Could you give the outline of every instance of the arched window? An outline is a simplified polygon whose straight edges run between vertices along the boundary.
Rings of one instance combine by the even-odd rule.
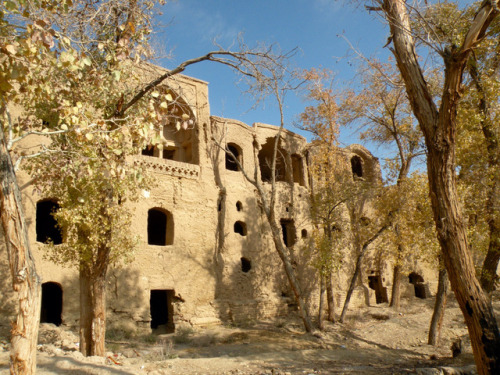
[[[246,236],[247,234],[247,228],[245,223],[241,221],[236,221],[234,225],[234,232],[239,234],[242,236]]]
[[[54,201],[50,200],[43,200],[36,203],[36,240],[43,243],[52,242],[56,245],[62,243],[62,236],[61,231],[57,224],[57,222],[53,216],[53,213],[61,207]]]
[[[234,159],[235,158],[241,165],[242,163],[242,152],[241,148],[237,145],[233,143],[228,143],[226,147],[226,154],[225,165],[227,170],[235,171],[239,171],[240,169],[237,163]]]
[[[148,234],[148,244],[160,246],[171,245],[173,244],[174,234],[174,225],[173,218],[172,214],[168,211],[162,209],[156,208],[148,210],[147,236]]]
[[[358,156],[356,155],[351,158],[351,164],[352,172],[354,177],[359,177],[359,178],[363,177],[363,166],[362,159]]]
[[[61,325],[62,321],[63,292],[60,284],[53,282],[46,282],[42,284],[41,303],[41,308],[40,323],[51,323],[57,326]]]
[[[275,139],[274,137],[267,138],[265,145],[263,144],[258,156],[259,160],[259,164],[261,173],[261,178],[263,182],[271,182],[272,176],[272,163],[274,151],[274,147]],[[276,156],[275,179],[277,181],[287,181],[287,172],[286,157],[287,153],[283,148],[279,147],[278,148]]]

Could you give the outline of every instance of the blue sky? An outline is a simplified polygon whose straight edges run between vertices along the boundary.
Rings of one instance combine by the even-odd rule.
[[[355,8],[354,4],[331,0],[178,0],[167,3],[159,20],[166,26],[157,36],[160,53],[171,52],[172,58],[159,60],[160,65],[170,68],[187,59],[199,56],[214,49],[213,40],[226,47],[230,47],[240,33],[250,47],[259,42],[278,44],[284,52],[297,47],[301,50],[294,58],[294,62],[298,67],[306,69],[314,67],[331,69],[336,75],[336,86],[340,89],[347,86],[355,87],[355,73],[354,59],[346,41],[338,35],[343,35],[366,56],[377,56],[381,59],[389,53],[382,48],[388,36],[387,30],[377,15],[370,14],[362,7]],[[276,106],[271,100],[257,110],[250,110],[253,104],[252,98],[242,95],[235,85],[236,76],[226,67],[209,62],[204,62],[186,69],[186,74],[209,82],[209,96],[212,115],[237,119],[250,125],[255,122],[279,124],[279,114]],[[307,104],[298,96],[288,96],[285,105],[285,119],[290,130],[297,131],[291,125]],[[347,130],[342,132],[341,141],[346,144],[359,142],[351,131]],[[383,157],[383,150],[366,145],[376,156]]]

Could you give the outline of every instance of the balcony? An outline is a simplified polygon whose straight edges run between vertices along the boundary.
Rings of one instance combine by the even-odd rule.
[[[199,179],[200,167],[201,166],[193,164],[166,159],[162,159],[155,157],[149,156],[139,155],[134,158],[134,164],[137,166],[141,166],[150,170],[156,173],[168,175],[175,177],[187,178],[192,179]]]

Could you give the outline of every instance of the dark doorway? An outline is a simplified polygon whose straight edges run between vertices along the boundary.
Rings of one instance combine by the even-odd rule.
[[[296,233],[294,223],[294,221],[290,219],[281,219],[280,222],[282,231],[283,239],[285,246],[290,247],[291,247],[295,244],[296,240]]]
[[[359,177],[359,178],[363,177],[363,172],[362,159],[358,156],[354,156],[351,158],[351,162],[352,172],[354,177]]]
[[[56,220],[53,216],[53,213],[58,210],[60,206],[56,202],[49,200],[46,200],[37,202],[36,211],[36,238],[37,242],[46,243],[52,241],[56,245],[62,243],[62,236]]]
[[[376,298],[376,302],[377,304],[384,303],[388,302],[387,289],[387,288],[383,286],[382,281],[380,276],[376,275],[374,276],[368,276],[369,283],[369,287],[375,291]]]
[[[423,299],[426,299],[426,292],[425,287],[424,280],[422,276],[414,272],[413,272],[409,274],[409,283],[413,284],[414,285],[415,297]]]
[[[171,333],[175,331],[175,327],[173,321],[173,306],[172,302],[174,297],[174,290],[150,290],[150,305],[151,323],[150,325],[153,331],[159,333]]]
[[[51,323],[57,326],[60,326],[62,322],[62,308],[63,294],[61,285],[57,283],[53,282],[47,282],[42,284],[41,304],[41,308],[40,323]]]

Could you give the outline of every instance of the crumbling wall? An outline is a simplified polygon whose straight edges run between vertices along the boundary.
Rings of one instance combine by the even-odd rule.
[[[147,150],[132,161],[152,173],[156,184],[145,190],[138,202],[128,203],[134,215],[131,236],[139,236],[139,243],[131,263],[115,265],[108,272],[108,328],[150,331],[152,315],[151,295],[164,295],[169,317],[164,326],[168,332],[182,325],[199,325],[218,324],[222,321],[242,322],[285,315],[296,306],[272,239],[268,223],[255,187],[244,178],[242,168],[252,178],[256,175],[269,193],[270,184],[261,178],[278,132],[279,127],[259,123],[249,126],[239,121],[210,116],[207,83],[180,75],[167,82],[162,88],[176,97],[182,111],[188,115],[186,125],[167,124],[163,133],[167,146],[163,149]],[[316,314],[318,306],[319,279],[307,256],[313,230],[309,211],[311,182],[307,155],[311,147],[305,138],[284,129],[280,135],[279,174],[277,189],[276,215],[289,248],[289,253],[311,313]],[[33,246],[37,267],[44,281],[60,284],[63,292],[62,325],[77,326],[79,317],[79,287],[77,270],[58,266],[44,259],[45,245],[36,241],[36,203],[49,197],[40,197],[28,186],[29,176],[19,172],[27,220],[29,239]],[[380,303],[380,290],[390,287],[391,277],[388,265],[369,261],[363,271],[351,302],[352,307]],[[362,178],[375,183],[381,180],[379,161],[359,144],[338,150],[339,162],[353,172],[353,178]],[[9,320],[15,307],[7,262],[5,255],[0,263],[1,289],[0,324]],[[334,274],[334,291],[337,309],[341,309],[354,260],[352,255],[344,260],[343,269]],[[148,241],[148,216],[151,209],[165,214],[168,241]],[[157,74],[159,68],[146,65],[142,74],[145,81]],[[416,268],[427,283],[435,278],[434,272]],[[30,147],[44,141],[36,137],[25,139],[24,146]],[[236,154],[240,167],[226,154],[226,148]],[[0,254],[5,253],[5,244],[0,239]],[[407,294],[411,295],[413,284],[408,283]],[[256,163],[254,152],[258,154]]]

